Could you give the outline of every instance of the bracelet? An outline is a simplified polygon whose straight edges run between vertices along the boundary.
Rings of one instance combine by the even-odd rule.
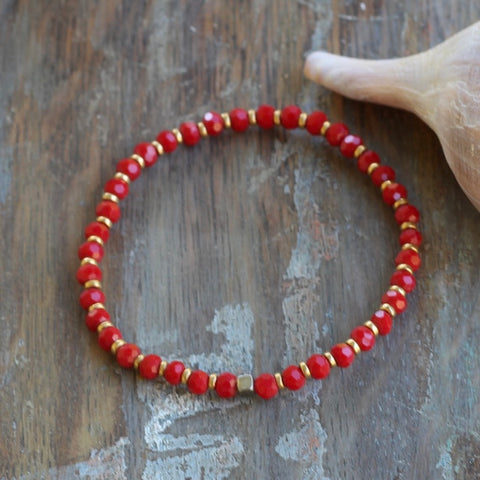
[[[418,209],[408,202],[406,188],[395,181],[395,173],[391,167],[382,165],[378,154],[366,148],[359,136],[350,134],[344,123],[330,123],[323,112],[304,113],[298,106],[287,106],[280,111],[269,105],[262,105],[256,110],[235,109],[228,113],[207,112],[200,123],[184,122],[177,128],[161,131],[153,142],[137,144],[132,155],[118,162],[114,176],[106,182],[101,202],[96,206],[96,219],[85,228],[85,241],[79,248],[78,252],[81,263],[76,275],[78,281],[84,288],[80,296],[80,304],[87,311],[86,322],[88,329],[98,333],[98,341],[101,348],[112,353],[121,367],[135,369],[143,379],[163,378],[171,385],[185,384],[189,391],[195,394],[203,394],[213,389],[220,397],[227,398],[254,392],[264,399],[272,399],[281,389],[298,390],[304,386],[306,379],[322,379],[328,376],[332,367],[346,368],[351,365],[356,355],[373,347],[377,336],[387,335],[391,330],[394,316],[404,311],[407,305],[406,297],[416,286],[414,273],[421,265],[418,249],[423,238],[417,227],[420,215]],[[311,355],[307,360],[287,367],[280,373],[262,373],[255,378],[250,374],[235,375],[229,372],[218,374],[187,368],[181,360],[166,361],[156,354],[142,354],[138,346],[124,340],[120,331],[112,322],[105,305],[105,295],[101,286],[102,272],[99,266],[112,225],[120,219],[121,212],[119,204],[129,193],[130,184],[138,178],[144,168],[152,167],[160,156],[175,150],[179,144],[194,146],[202,137],[216,136],[226,129],[243,132],[254,124],[265,130],[279,125],[287,129],[303,128],[313,135],[323,135],[330,145],[338,147],[345,157],[357,159],[358,170],[369,175],[374,185],[378,187],[385,203],[393,208],[395,219],[400,227],[400,250],[395,259],[396,268],[379,306],[368,321],[352,330],[349,338],[344,342],[336,344],[328,351]]]

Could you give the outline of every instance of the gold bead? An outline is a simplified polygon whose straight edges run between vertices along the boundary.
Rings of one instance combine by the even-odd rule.
[[[110,348],[111,353],[115,355],[120,347],[126,344],[127,343],[125,340],[121,339],[118,339],[114,342],[113,342]]]
[[[329,128],[331,124],[329,121],[325,121],[322,125],[321,129],[320,131],[321,135],[325,135]]]
[[[248,374],[242,374],[237,377],[237,389],[240,394],[250,394],[254,392],[254,381],[252,375]]]
[[[159,369],[159,376],[163,376],[165,370],[167,366],[167,362],[163,360],[164,361],[161,361]]]
[[[97,309],[105,309],[105,307],[103,303],[97,302],[88,307],[88,310],[89,312],[94,310]]]
[[[408,204],[408,200],[405,198],[400,198],[399,200],[395,201],[393,205],[393,209],[395,210],[401,206],[403,205],[407,205]]]
[[[388,186],[393,183],[389,180],[387,180],[383,182],[380,186],[381,191],[383,192],[387,186]]]
[[[365,152],[366,148],[364,145],[360,145],[355,149],[354,153],[354,157],[357,158],[359,157]]]
[[[112,226],[112,222],[109,218],[102,216],[98,216],[97,218],[96,216],[96,221],[102,223],[110,229]]]
[[[392,290],[397,292],[404,296],[406,296],[406,292],[402,287],[395,285],[391,285],[389,288],[389,290]]]
[[[132,154],[130,158],[136,161],[143,170],[145,167],[145,160],[141,156],[137,154]]]
[[[207,129],[206,128],[203,122],[198,122],[197,125],[198,128],[201,136],[203,137],[207,137],[208,135]]]
[[[90,257],[85,257],[81,260],[80,265],[82,266],[86,264],[90,264],[98,266],[98,262],[94,259]]]
[[[404,243],[401,248],[402,250],[406,250],[408,249],[412,250],[417,253],[419,253],[418,247],[410,243]]]
[[[209,376],[208,387],[210,390],[214,390],[215,388],[216,383],[217,379],[217,375],[215,374],[210,374]]]
[[[102,196],[102,200],[105,200],[110,201],[117,204],[119,203],[119,197],[113,194],[108,192],[104,192]]]
[[[301,362],[300,361],[299,366],[302,372],[306,379],[311,378],[311,373],[308,367],[305,362]]]
[[[280,125],[281,123],[281,110],[278,110],[278,109],[274,111],[273,120],[275,125]]]
[[[112,327],[115,325],[109,321],[105,321],[101,323],[97,326],[97,333],[99,333],[103,330],[108,327]]]
[[[189,368],[185,368],[182,374],[181,379],[181,383],[183,384],[187,384],[188,380],[192,373],[192,370]]]
[[[251,109],[247,111],[248,115],[249,123],[251,125],[256,125],[256,114],[255,110]]]
[[[367,170],[368,175],[371,175],[375,169],[379,167],[379,164],[375,162],[374,162],[370,164]]]
[[[230,117],[228,113],[222,113],[221,116],[224,122],[224,124],[225,128],[231,128],[231,121]]]
[[[104,245],[104,244],[103,240],[99,237],[94,235],[90,236],[87,239],[88,242],[95,242],[102,246]]]
[[[159,156],[163,155],[164,154],[164,150],[162,145],[156,140],[155,140],[150,143],[155,147],[155,148]]]
[[[179,144],[183,143],[183,138],[181,133],[177,128],[173,128],[175,129],[172,129],[172,132],[176,138],[176,139],[178,143]]]
[[[129,177],[125,174],[121,172],[116,172],[114,176],[114,178],[119,179],[128,184],[130,184],[131,181]]]
[[[347,339],[345,343],[349,345],[354,351],[354,352],[357,356],[361,351],[361,350],[358,344],[354,339],[350,338],[348,339]]]
[[[396,270],[404,270],[413,275],[414,273],[410,266],[406,264],[399,264],[398,266],[397,264]]]
[[[417,230],[417,226],[415,223],[409,222],[403,222],[400,226],[401,231],[408,229],[413,229]]]
[[[396,313],[395,309],[389,304],[388,303],[384,303],[378,308],[381,310],[385,311],[390,314],[391,317],[395,317]]]
[[[363,324],[370,329],[375,336],[377,336],[379,335],[379,331],[376,325],[370,320],[369,320]]]
[[[301,128],[305,128],[306,122],[308,118],[308,114],[304,112],[300,114],[298,122],[298,126]]]
[[[134,361],[134,362],[133,366],[135,370],[138,370],[139,366],[139,365],[141,362],[145,357],[143,354],[139,354]]]
[[[98,280],[87,280],[89,281],[85,282],[84,287],[86,289],[92,288],[96,288],[101,289],[101,282]]]
[[[330,352],[324,352],[323,355],[328,361],[329,362],[331,367],[335,367],[336,366],[336,362],[334,357],[333,356]]]
[[[275,380],[277,385],[280,390],[285,388],[282,377],[280,373],[275,373],[274,376]]]

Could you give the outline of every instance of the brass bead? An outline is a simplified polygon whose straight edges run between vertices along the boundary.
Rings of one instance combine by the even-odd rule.
[[[145,167],[145,160],[141,156],[137,154],[132,154],[130,158],[136,161],[143,170]]]
[[[145,357],[143,354],[139,354],[134,361],[134,362],[133,366],[135,370],[138,370],[139,366],[139,365],[141,362]]]
[[[389,289],[397,292],[404,296],[406,296],[406,292],[402,287],[395,285],[391,285],[389,288]]]
[[[192,370],[189,368],[185,368],[182,374],[181,379],[181,383],[183,384],[187,384],[188,380],[192,373]]]
[[[274,376],[275,380],[277,385],[280,390],[285,388],[282,377],[280,373],[275,373]]]
[[[207,137],[208,135],[207,129],[206,128],[203,122],[198,122],[197,125],[198,128],[201,136],[203,137]]]
[[[123,181],[128,184],[130,184],[131,181],[129,177],[125,174],[121,172],[116,172],[114,176],[114,178],[119,179]]]
[[[112,222],[109,218],[102,216],[98,216],[97,218],[96,216],[96,221],[102,223],[110,229],[112,226]]]
[[[412,250],[417,253],[419,253],[418,247],[410,243],[404,243],[401,248],[402,250],[406,250],[408,249]]]
[[[336,366],[336,362],[334,357],[333,356],[330,352],[324,352],[323,355],[328,361],[329,362],[331,367],[335,367]]]
[[[92,288],[96,288],[101,289],[101,282],[98,280],[87,280],[89,281],[85,282],[84,287],[86,289]]]
[[[301,362],[300,361],[299,366],[303,374],[307,379],[311,378],[311,373],[308,367],[305,362]]]
[[[413,275],[414,273],[410,266],[406,264],[399,264],[398,266],[397,264],[396,270],[404,270]]]
[[[114,342],[113,342],[110,348],[111,353],[115,355],[120,347],[126,344],[127,343],[125,340],[121,339],[118,339]]]
[[[231,121],[230,117],[228,113],[222,113],[221,116],[224,122],[224,124],[225,128],[231,128]]]
[[[348,339],[347,339],[345,343],[349,345],[354,351],[354,352],[357,356],[361,351],[361,350],[358,344],[354,339],[350,338]]]
[[[415,223],[409,222],[403,222],[400,226],[401,231],[408,229],[413,229],[417,230],[417,226]]]
[[[256,114],[255,110],[251,109],[247,111],[248,115],[249,123],[251,125],[256,125]]]
[[[380,186],[380,190],[383,192],[387,186],[388,186],[393,183],[389,180],[385,180]]]
[[[241,394],[250,394],[254,392],[254,381],[252,375],[248,374],[242,374],[237,377],[237,389],[240,395]]]
[[[90,257],[85,257],[81,260],[80,265],[82,266],[86,264],[89,264],[98,266],[98,262],[94,259]]]
[[[304,112],[300,114],[298,122],[298,126],[301,128],[305,128],[306,122],[308,118],[308,114]]]
[[[102,196],[102,200],[105,200],[110,201],[117,204],[119,203],[119,197],[113,194],[108,192],[104,192]]]
[[[370,164],[367,170],[368,175],[371,175],[375,169],[379,167],[379,164],[375,162],[374,162]]]
[[[364,145],[360,145],[355,149],[354,153],[354,157],[357,158],[359,157],[365,152],[366,148]]]
[[[172,132],[176,138],[176,139],[178,143],[179,144],[183,143],[183,138],[181,133],[177,128],[173,128],[175,129],[172,129]]]
[[[99,333],[103,330],[108,327],[112,327],[114,326],[112,322],[108,321],[105,321],[101,323],[97,326],[97,333]]]
[[[385,311],[390,314],[391,317],[395,317],[396,313],[395,309],[389,304],[388,303],[384,303],[378,308],[381,310]]]
[[[88,307],[88,310],[89,312],[96,309],[105,309],[105,307],[103,303],[97,302]]]
[[[167,362],[163,360],[164,361],[161,361],[159,369],[159,376],[163,376],[165,370],[167,366]]]
[[[329,121],[325,121],[322,126],[320,131],[321,135],[325,135],[329,128],[331,124]]]
[[[278,110],[278,109],[274,111],[273,120],[275,125],[280,125],[281,123],[281,110]]]
[[[379,335],[379,331],[376,325],[370,320],[368,320],[368,321],[364,323],[364,327],[365,326],[370,329],[375,336],[377,336]]]
[[[155,147],[155,148],[159,156],[163,155],[164,153],[164,149],[162,145],[156,140],[155,140],[150,143]]]
[[[215,374],[210,374],[209,376],[208,387],[210,390],[214,390],[215,388],[216,383],[217,379],[217,375]]]
[[[104,244],[103,240],[99,237],[94,235],[90,236],[87,239],[88,242],[95,242],[102,246],[104,245]]]
[[[394,210],[398,209],[399,207],[403,205],[407,205],[408,204],[408,200],[405,198],[400,198],[400,199],[394,202],[393,207]]]

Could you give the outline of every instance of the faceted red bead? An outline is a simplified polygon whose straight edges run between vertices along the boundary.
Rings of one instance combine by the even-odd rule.
[[[348,158],[352,158],[354,155],[354,153],[359,146],[363,144],[363,140],[359,136],[348,134],[342,141],[340,145],[340,150],[343,155]]]
[[[103,216],[111,220],[112,224],[116,222],[120,219],[121,214],[119,206],[116,203],[106,200],[99,203],[96,208],[96,216]]]
[[[112,326],[104,328],[98,335],[98,340],[100,347],[104,350],[109,351],[113,343],[117,340],[123,338],[120,330],[115,327]]]
[[[185,145],[189,146],[193,146],[199,142],[201,138],[200,132],[198,127],[196,123],[192,122],[184,122],[179,126],[179,130],[182,135],[183,141]]]
[[[104,250],[102,246],[98,243],[94,241],[88,241],[81,244],[79,248],[78,253],[79,259],[82,259],[88,257],[92,258],[97,261],[101,261],[104,254]]]
[[[336,345],[331,348],[330,352],[334,358],[338,366],[342,368],[345,368],[351,365],[355,357],[355,353],[353,349],[346,343],[341,343]]]
[[[375,336],[371,330],[367,327],[362,325],[353,329],[351,333],[351,337],[359,346],[362,351],[368,351],[374,346],[375,342]]]
[[[386,186],[382,192],[383,200],[389,205],[393,205],[397,201],[407,196],[407,192],[404,186],[398,183],[394,182]]]
[[[86,263],[88,264],[81,265],[77,271],[76,276],[79,283],[83,285],[90,280],[95,280],[102,281],[102,272],[100,268],[96,265]]]
[[[113,178],[106,182],[104,189],[106,193],[107,192],[117,196],[120,199],[124,199],[128,195],[129,191],[129,185],[121,179]]]
[[[153,379],[158,376],[159,368],[162,360],[158,355],[150,354],[145,356],[138,366],[138,371],[141,377],[148,379]]]
[[[343,140],[349,133],[348,127],[342,123],[335,123],[331,124],[326,133],[325,136],[329,144],[333,146],[339,146]]]
[[[180,383],[182,375],[185,369],[185,365],[180,361],[173,361],[168,363],[163,373],[165,380],[172,385],[176,385]]]
[[[155,147],[151,143],[145,142],[139,144],[135,146],[134,150],[134,154],[138,155],[144,159],[146,167],[150,167],[154,165],[158,158],[158,153]]]
[[[317,379],[322,379],[328,376],[330,372],[330,364],[324,355],[318,354],[314,354],[305,362],[311,374],[312,378]]]
[[[408,272],[404,270],[397,270],[392,276],[390,280],[391,285],[396,285],[404,289],[408,293],[414,290],[416,285],[416,281],[413,275]]]
[[[262,128],[267,129],[274,127],[274,114],[275,108],[270,105],[261,105],[256,112],[256,121],[258,126]]]
[[[274,375],[267,373],[263,373],[257,377],[254,381],[254,390],[261,398],[266,399],[270,399],[278,394],[278,386],[275,379]]]
[[[415,206],[408,204],[405,205],[402,205],[396,209],[395,214],[395,218],[398,224],[401,224],[405,222],[416,223],[420,220],[420,214],[418,210]]]
[[[422,234],[417,230],[413,228],[409,228],[405,230],[403,230],[400,234],[399,241],[401,245],[403,245],[407,243],[409,243],[417,247],[419,247],[422,243]]]
[[[127,343],[118,348],[116,355],[117,362],[121,367],[126,368],[132,368],[135,360],[141,352],[138,346],[130,343]]]
[[[178,143],[176,138],[172,131],[167,130],[163,130],[165,131],[162,131],[157,135],[156,140],[161,144],[163,148],[165,153],[173,152],[177,147]]]
[[[397,314],[401,314],[405,310],[407,306],[407,302],[406,297],[399,292],[398,291],[389,289],[381,298],[382,303],[386,303],[393,307]]]
[[[282,376],[282,380],[285,386],[286,387],[291,390],[297,390],[303,387],[305,383],[305,377],[299,367],[295,365],[290,365],[283,371]]]
[[[310,134],[315,135],[320,135],[323,124],[327,121],[327,117],[325,113],[321,111],[314,111],[308,115],[306,122],[305,127]]]
[[[245,131],[249,126],[248,112],[243,109],[237,108],[232,110],[229,114],[231,123],[231,127],[234,131],[241,132]]]
[[[371,174],[371,179],[374,184],[378,187],[385,181],[389,180],[393,182],[396,176],[395,172],[390,166],[381,165],[375,169]]]
[[[190,392],[199,395],[206,393],[208,390],[209,374],[201,370],[194,370],[191,374],[187,382],[187,386]]]
[[[298,127],[298,123],[300,115],[301,115],[302,111],[299,107],[294,105],[290,105],[282,109],[280,116],[280,122],[283,127],[287,129],[293,129]]]
[[[139,164],[134,160],[130,158],[120,160],[117,164],[116,171],[126,175],[130,178],[131,182],[135,180],[140,176],[141,168]]]
[[[235,396],[237,392],[237,380],[236,376],[229,372],[226,372],[218,375],[215,385],[215,389],[218,395],[223,398],[230,398]]]
[[[97,331],[98,326],[102,323],[110,320],[110,314],[104,309],[98,308],[100,309],[94,309],[88,312],[86,316],[86,322],[87,328],[91,331]]]
[[[224,121],[219,113],[210,111],[205,114],[203,118],[203,123],[209,135],[214,136],[219,135],[223,131],[224,125]]]
[[[387,312],[383,310],[378,310],[372,315],[371,319],[372,323],[374,323],[378,330],[380,335],[387,335],[391,330],[393,324],[393,320],[391,315]]]
[[[102,290],[95,288],[90,288],[82,291],[80,295],[80,304],[84,309],[88,309],[92,305],[96,303],[105,303],[105,296]]]
[[[367,173],[368,171],[369,166],[374,163],[380,164],[381,161],[379,156],[376,152],[369,150],[366,151],[360,155],[357,161],[357,166],[359,170],[363,173]]]
[[[108,227],[104,224],[96,221],[91,223],[86,227],[85,232],[85,238],[87,239],[91,236],[96,236],[102,239],[103,242],[107,242],[109,238],[109,234],[110,232]]]
[[[405,264],[411,267],[414,272],[420,268],[421,264],[421,259],[418,253],[411,249],[406,249],[400,251],[396,257],[395,260],[396,265]]]

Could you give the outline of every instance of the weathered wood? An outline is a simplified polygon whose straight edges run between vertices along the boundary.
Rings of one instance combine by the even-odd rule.
[[[425,125],[405,112],[348,101],[304,80],[302,73],[304,53],[318,48],[371,59],[404,55],[425,49],[480,18],[478,1],[403,1],[143,2],[7,1],[1,4],[0,161],[1,292],[0,379],[0,478],[121,478],[434,479],[474,479],[480,470],[479,239],[479,215],[462,194],[445,162],[437,139]],[[130,154],[133,146],[186,119],[198,120],[207,109],[226,111],[236,106],[254,107],[265,101],[279,106],[295,103],[308,111],[321,107],[356,131],[395,168],[423,213],[424,264],[407,312],[395,322],[393,335],[380,339],[373,352],[361,355],[348,371],[335,371],[325,382],[309,382],[301,392],[285,393],[269,403],[250,399],[223,401],[211,396],[195,398],[180,389],[140,381],[130,372],[121,371],[85,328],[73,278],[78,264],[75,253],[105,181],[112,175],[117,160]],[[109,308],[127,338],[169,359],[180,358],[206,371],[276,371],[348,337],[351,328],[369,318],[387,284],[397,246],[394,221],[369,182],[322,142],[300,134],[252,131],[242,135],[229,134],[165,158],[132,186],[133,194],[124,204],[122,224],[114,228],[104,261]]]

